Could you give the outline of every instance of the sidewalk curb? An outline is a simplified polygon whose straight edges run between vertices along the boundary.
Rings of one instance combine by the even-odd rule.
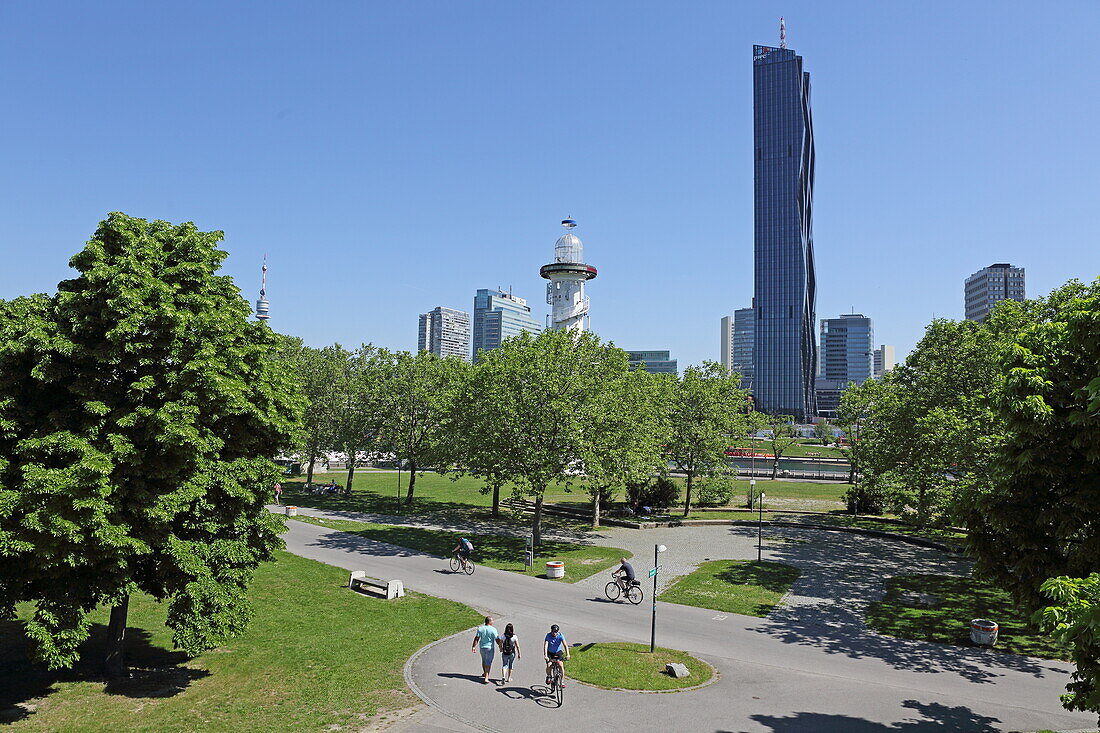
[[[445,709],[425,694],[414,681],[411,673],[413,664],[423,653],[435,646],[460,636],[469,634],[478,627],[471,627],[430,643],[415,652],[406,662],[403,668],[403,675],[407,686],[425,703],[430,707],[448,717],[474,729],[488,733],[504,733],[497,730],[464,718]]]

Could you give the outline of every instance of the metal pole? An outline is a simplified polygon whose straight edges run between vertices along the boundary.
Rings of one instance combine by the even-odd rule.
[[[652,608],[651,631],[651,646],[650,651],[652,654],[655,650],[655,630],[656,608],[657,586],[657,574],[656,569],[658,566],[658,545],[654,545],[654,566],[653,585]]]
[[[763,500],[765,495],[762,491],[758,498],[759,513],[758,516],[758,562],[761,562],[762,544],[762,514]]]
[[[398,468],[397,497],[396,495],[397,503],[397,513],[400,514],[401,510],[401,463],[398,459]]]

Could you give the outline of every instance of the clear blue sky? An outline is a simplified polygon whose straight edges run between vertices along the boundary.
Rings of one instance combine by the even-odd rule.
[[[0,298],[53,289],[68,274],[67,261],[110,210],[226,231],[227,268],[251,300],[258,287],[260,258],[269,254],[272,327],[319,345],[336,341],[415,349],[417,315],[439,304],[469,310],[475,288],[508,286],[546,313],[538,267],[551,259],[561,217],[573,215],[599,278],[589,285],[594,330],[625,348],[670,348],[682,365],[719,357],[719,318],[750,302],[752,285],[751,45],[777,42],[778,16],[787,17],[789,46],[802,54],[813,81],[817,163],[815,214],[819,318],[855,309],[875,319],[876,340],[909,351],[933,315],[962,317],[962,280],[978,268],[1002,260],[1026,267],[1028,295],[1044,293],[1070,278],[1094,279],[1100,272],[1098,217],[1100,3],[580,2],[444,2],[224,3],[0,3],[0,80],[5,110],[0,147]]]

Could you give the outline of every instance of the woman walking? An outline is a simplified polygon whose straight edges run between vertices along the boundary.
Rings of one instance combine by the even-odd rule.
[[[498,640],[502,656],[502,683],[510,683],[514,661],[522,657],[518,638],[514,631],[513,624],[508,623],[503,634]]]

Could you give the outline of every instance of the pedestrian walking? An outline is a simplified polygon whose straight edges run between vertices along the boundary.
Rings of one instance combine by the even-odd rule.
[[[277,505],[281,505],[281,498],[282,490],[281,483],[277,482],[274,487],[275,500]]]
[[[499,632],[493,625],[493,620],[492,616],[486,616],[484,624],[476,628],[471,651],[480,651],[483,671],[482,678],[483,684],[488,684],[492,664],[494,659]]]
[[[501,683],[510,683],[514,661],[521,658],[521,651],[518,637],[514,631],[513,623],[508,623],[503,634],[498,640],[502,656],[502,672]]]

